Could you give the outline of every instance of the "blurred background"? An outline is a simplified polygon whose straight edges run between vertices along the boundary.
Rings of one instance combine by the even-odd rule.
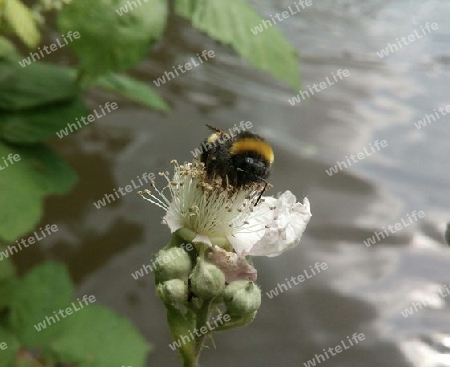
[[[308,360],[356,332],[365,334],[366,340],[319,365],[326,367],[369,367],[392,366],[439,367],[450,366],[450,318],[448,298],[441,298],[406,318],[400,312],[450,284],[450,255],[442,235],[450,218],[450,172],[448,168],[449,117],[444,116],[419,130],[414,123],[449,103],[450,47],[449,1],[314,0],[312,5],[276,25],[300,54],[301,89],[322,81],[340,69],[348,69],[351,75],[292,107],[287,101],[299,92],[255,69],[228,48],[216,42],[176,15],[169,16],[164,36],[130,75],[154,88],[172,108],[168,113],[153,111],[94,88],[84,96],[90,110],[115,100],[118,109],[63,139],[54,138],[49,142],[76,170],[80,180],[71,193],[46,199],[40,226],[56,222],[60,231],[12,257],[20,274],[49,259],[65,263],[76,284],[76,295],[93,294],[101,304],[108,306],[129,319],[155,348],[147,357],[147,366],[180,366],[179,356],[167,346],[172,342],[162,303],[156,298],[153,273],[136,280],[130,275],[149,262],[150,256],[167,243],[170,233],[161,223],[162,211],[132,192],[97,210],[93,203],[145,173],[171,170],[170,159],[192,160],[191,152],[208,134],[205,124],[227,129],[243,120],[253,122],[253,131],[264,136],[274,147],[275,158],[270,195],[289,189],[299,198],[309,197],[313,217],[298,247],[276,258],[254,258],[263,295],[262,305],[254,322],[247,327],[215,334],[216,347],[211,346],[202,353],[201,366],[303,366]],[[216,57],[157,88],[152,81],[204,50],[214,50]],[[326,262],[329,269],[271,299],[265,293],[318,262]],[[440,28],[382,59],[376,53],[399,38],[413,33],[428,22],[436,22]],[[387,140],[388,146],[330,177],[325,170],[378,140]],[[395,225],[414,211],[423,211],[426,217],[368,247],[363,242],[387,225]],[[263,19],[288,8],[294,1],[251,0]],[[69,65],[72,57],[66,47],[47,57],[46,61]]]

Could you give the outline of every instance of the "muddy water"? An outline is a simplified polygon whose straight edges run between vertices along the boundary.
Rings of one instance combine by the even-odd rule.
[[[450,283],[450,255],[441,235],[450,216],[450,173],[448,167],[449,116],[444,116],[420,130],[414,127],[418,120],[449,104],[450,44],[450,3],[443,1],[321,1],[279,23],[280,28],[301,53],[302,89],[324,81],[340,69],[349,71],[349,76],[291,107],[287,100],[297,94],[238,59],[227,48],[218,45],[174,18],[164,40],[134,74],[147,83],[203,50],[215,50],[216,58],[158,88],[174,109],[168,116],[146,110],[96,91],[87,96],[92,109],[107,101],[117,101],[120,109],[55,144],[80,173],[80,184],[70,196],[48,200],[44,223],[57,223],[61,230],[42,245],[28,249],[19,259],[22,269],[49,258],[65,262],[79,286],[79,295],[88,293],[130,318],[156,349],[148,358],[148,366],[180,366],[177,355],[167,347],[171,340],[162,307],[154,295],[153,275],[147,275],[137,282],[131,277],[169,237],[168,230],[159,223],[162,212],[131,193],[98,210],[92,203],[144,174],[170,169],[170,159],[190,160],[192,151],[206,135],[205,122],[226,128],[247,119],[273,144],[276,155],[273,177],[274,193],[290,188],[298,197],[309,196],[313,217],[300,246],[278,258],[257,258],[258,281],[265,293],[321,261],[329,268],[271,299],[264,293],[262,308],[251,327],[216,335],[217,348],[204,351],[203,366],[302,366],[321,352],[320,366],[347,367],[413,366],[422,367],[450,366],[450,330],[449,297],[437,296],[426,307],[405,318],[401,312],[412,304],[441,291]],[[382,59],[376,54],[389,43],[420,30],[428,22],[436,22],[439,28]],[[294,1],[254,1],[265,17],[287,9]],[[365,339],[334,356],[323,351],[347,341],[354,333],[364,334]],[[325,170],[361,152],[365,158],[330,176]],[[377,231],[392,229],[399,222],[403,228],[368,247],[363,243]],[[373,152],[375,141],[386,140],[387,146]],[[422,211],[426,217],[411,221],[413,211]]]

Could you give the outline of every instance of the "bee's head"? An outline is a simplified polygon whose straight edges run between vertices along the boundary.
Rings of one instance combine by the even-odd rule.
[[[237,185],[239,186],[254,182],[261,182],[265,180],[269,175],[270,171],[270,163],[264,158],[253,152],[245,152],[233,156],[233,166],[236,168],[237,172],[236,171]]]
[[[261,182],[268,178],[270,171],[270,167],[273,161],[273,151],[270,145],[263,139],[255,134],[247,132],[240,135],[232,145],[231,148],[231,154],[233,166],[237,169],[237,182],[238,186],[253,182]]]

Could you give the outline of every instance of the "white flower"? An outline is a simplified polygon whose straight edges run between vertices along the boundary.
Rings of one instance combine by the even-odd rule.
[[[271,197],[263,197],[264,201],[257,206],[248,220],[249,224],[259,220],[265,221],[265,226],[261,238],[255,243],[243,241],[237,235],[237,240],[230,240],[236,252],[241,255],[264,256],[272,257],[277,256],[286,250],[296,246],[299,242],[304,231],[311,217],[309,200],[305,197],[302,203],[296,202],[296,197],[290,191],[286,191],[277,198]],[[244,225],[243,228],[245,228],[250,225]]]
[[[160,174],[166,178],[168,185],[161,191],[152,183],[157,195],[153,194],[148,190],[140,194],[147,200],[167,210],[163,220],[169,227],[172,233],[181,228],[188,228],[197,234],[192,243],[206,243],[211,249],[210,258],[224,273],[228,282],[237,279],[256,280],[256,270],[246,261],[245,256],[277,256],[284,251],[297,245],[311,217],[309,202],[306,197],[302,203],[296,202],[296,198],[289,190],[276,197],[263,197],[259,203],[255,205],[263,186],[255,183],[239,189],[226,184],[221,178],[208,179],[202,163],[187,163],[181,166],[174,162],[175,166],[174,178],[170,181],[168,172]],[[226,238],[235,252],[230,252],[213,245],[214,238]]]

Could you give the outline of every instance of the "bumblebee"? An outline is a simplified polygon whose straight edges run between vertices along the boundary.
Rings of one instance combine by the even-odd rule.
[[[268,183],[266,179],[269,177],[271,166],[274,160],[274,156],[272,148],[263,138],[258,135],[248,131],[239,132],[238,134],[228,133],[220,129],[207,125],[205,126],[214,131],[202,144],[203,152],[200,157],[200,161],[205,164],[206,172],[209,177],[219,176],[234,187],[238,188],[255,183],[265,182],[265,186],[260,196],[265,190]]]

